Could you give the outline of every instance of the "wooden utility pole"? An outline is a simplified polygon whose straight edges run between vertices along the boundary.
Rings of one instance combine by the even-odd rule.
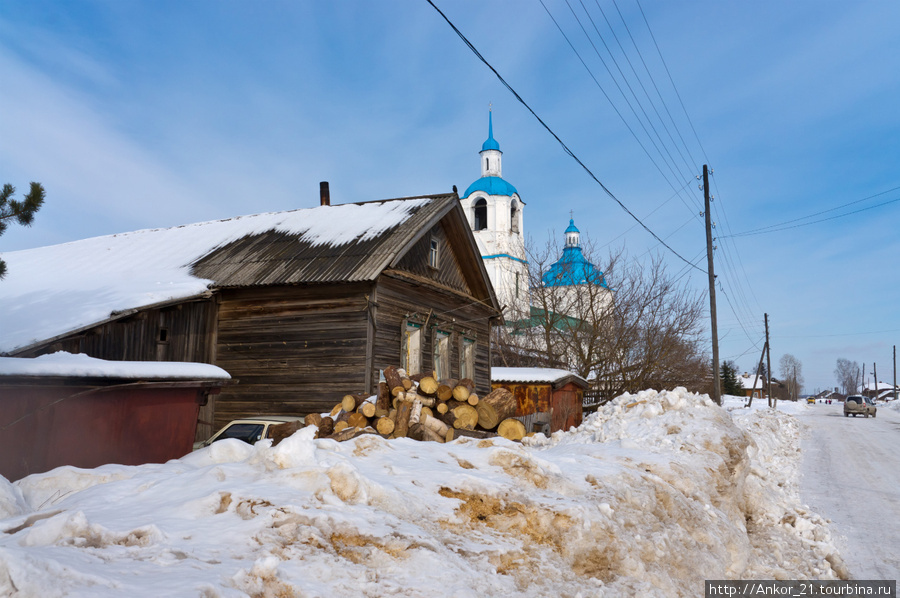
[[[878,386],[877,367],[877,363],[873,362],[873,373],[875,384],[875,388],[873,398],[873,400],[877,399],[879,393],[878,392]]]
[[[767,363],[767,376],[766,380],[767,390],[768,406],[772,408],[773,404],[771,385],[772,372],[771,368],[770,349],[769,337],[768,314],[764,314],[765,322],[766,343],[765,343]]]
[[[717,328],[715,282],[713,251],[712,225],[710,209],[710,200],[708,174],[708,166],[703,164],[703,184],[705,208],[705,218],[707,249],[710,304],[711,331],[714,379],[713,392],[713,399],[718,405],[722,405]]]
[[[897,375],[896,346],[895,344],[893,347],[893,374],[894,396],[894,400],[897,400],[898,398]]]
[[[756,389],[756,385],[759,380],[760,374],[762,367],[763,361],[766,355],[767,349],[767,342],[763,348],[760,357],[753,384],[751,389],[750,398],[747,403],[747,407],[751,406],[754,393]]]

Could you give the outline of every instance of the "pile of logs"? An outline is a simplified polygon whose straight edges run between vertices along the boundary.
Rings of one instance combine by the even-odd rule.
[[[498,435],[511,440],[521,440],[525,435],[525,426],[520,420],[514,419],[517,403],[511,392],[502,388],[495,389],[483,398],[474,393],[474,382],[470,379],[437,381],[432,373],[409,377],[403,369],[392,366],[384,370],[385,382],[380,382],[377,395],[358,394],[346,395],[327,416],[320,414],[307,414],[304,424],[318,427],[317,437],[344,441],[363,434],[376,433],[386,438],[407,437],[424,441],[448,442],[462,436],[486,438]],[[279,426],[273,432],[274,443],[296,431],[301,423],[295,422]]]

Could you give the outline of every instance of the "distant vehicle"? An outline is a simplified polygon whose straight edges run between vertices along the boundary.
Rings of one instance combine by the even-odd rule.
[[[855,418],[858,414],[864,415],[867,419],[870,415],[875,418],[877,410],[873,399],[859,395],[850,395],[845,400],[843,409],[845,418],[852,414]]]
[[[252,445],[264,438],[270,438],[273,427],[282,424],[302,420],[303,418],[295,416],[262,415],[248,418],[237,419],[230,422],[205,441],[194,443],[194,450],[208,446],[214,442],[229,438],[234,438]]]
[[[807,399],[807,403],[810,404],[814,404],[816,403],[816,399],[812,397],[808,398]]]

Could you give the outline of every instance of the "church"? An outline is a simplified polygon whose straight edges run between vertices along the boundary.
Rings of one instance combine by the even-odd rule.
[[[489,112],[488,136],[479,153],[481,176],[468,187],[460,199],[505,318],[507,322],[528,319],[532,316],[528,263],[524,240],[524,203],[515,187],[502,177],[502,153],[493,133],[492,112]],[[580,232],[571,218],[565,233],[565,244],[561,258],[541,275],[541,284],[575,298],[578,289],[588,285],[597,285],[608,290],[604,274],[583,255],[580,240]]]

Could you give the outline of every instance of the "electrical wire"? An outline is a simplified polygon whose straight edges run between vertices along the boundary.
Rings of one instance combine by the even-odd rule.
[[[613,194],[537,114],[499,73],[481,54],[465,36],[434,3],[433,0],[426,0],[441,16],[467,46],[495,75],[498,79],[513,95],[559,143],[565,152],[579,164],[587,173],[603,190],[613,200],[646,231],[677,257],[691,266],[702,272],[703,270],[691,263],[673,248],[667,244],[629,209],[626,205]]]

